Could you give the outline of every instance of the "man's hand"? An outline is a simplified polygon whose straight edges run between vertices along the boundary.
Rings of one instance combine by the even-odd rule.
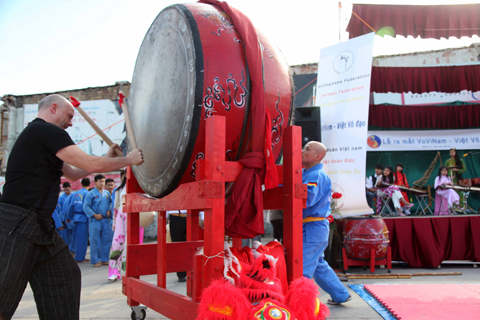
[[[115,143],[113,143],[109,148],[108,153],[107,151],[106,157],[114,158],[119,156],[115,153],[115,149],[122,151],[119,145]]]
[[[139,149],[135,149],[127,155],[130,165],[141,165],[144,161],[143,154],[141,150]]]
[[[102,220],[103,218],[104,217],[100,214],[94,214],[94,217],[98,220]]]
[[[106,213],[107,218],[109,218],[111,216],[111,212],[109,209]]]
[[[67,223],[71,223],[71,220],[66,219],[66,221]]]

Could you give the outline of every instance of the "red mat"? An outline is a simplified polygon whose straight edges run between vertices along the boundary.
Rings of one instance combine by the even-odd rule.
[[[470,319],[480,319],[480,284],[417,284],[415,285],[364,285],[365,289],[369,292],[382,304],[398,319],[407,320],[430,319],[459,319],[463,320]]]

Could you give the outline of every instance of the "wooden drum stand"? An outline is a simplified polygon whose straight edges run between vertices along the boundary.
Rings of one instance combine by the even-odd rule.
[[[223,278],[224,263],[223,258],[225,233],[224,228],[225,206],[225,183],[235,181],[244,167],[238,162],[225,161],[225,117],[213,116],[207,119],[206,127],[205,158],[197,161],[197,181],[180,185],[174,192],[160,199],[156,199],[145,196],[129,166],[127,173],[127,194],[123,200],[124,212],[128,213],[127,222],[127,243],[126,274],[123,278],[122,291],[127,297],[127,302],[135,312],[140,303],[171,319],[192,320],[196,318],[198,304],[203,290],[215,279]],[[307,186],[302,184],[301,141],[301,127],[291,126],[285,129],[283,146],[284,164],[276,167],[281,186],[264,192],[264,209],[284,209],[284,245],[286,253],[287,277],[289,283],[303,275],[302,210],[306,205]],[[187,242],[166,243],[166,210],[187,209]],[[158,211],[158,230],[157,243],[149,244],[139,244],[139,212]],[[187,297],[166,289],[166,273],[187,271]],[[157,274],[157,285],[140,280],[140,276]],[[200,237],[199,211],[204,211],[204,240]],[[240,248],[241,239],[234,239],[233,245]],[[203,254],[194,254],[203,247]],[[146,311],[142,309],[143,319]]]

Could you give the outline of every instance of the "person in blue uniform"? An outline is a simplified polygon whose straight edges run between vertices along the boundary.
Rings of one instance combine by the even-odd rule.
[[[81,181],[82,187],[83,188],[76,192],[73,201],[73,210],[71,210],[67,216],[66,220],[67,224],[72,222],[74,225],[74,230],[72,243],[73,241],[75,245],[75,260],[79,263],[87,262],[91,260],[85,258],[87,250],[89,234],[88,225],[88,218],[85,213],[83,208],[86,197],[88,193],[88,188],[91,182],[89,178],[83,178]]]
[[[327,217],[331,215],[330,203],[331,201],[331,181],[324,170],[321,162],[326,154],[326,149],[324,145],[319,142],[311,141],[307,143],[302,151],[302,163],[304,166],[302,177],[303,184],[307,184],[308,194],[306,207],[303,211],[303,275],[309,279],[313,278],[321,288],[332,297],[326,303],[335,305],[349,301],[351,297],[348,291],[338,278],[336,274],[324,259],[324,252],[328,245],[329,229],[329,222]]]
[[[73,200],[75,196],[75,192],[73,192],[64,200],[63,205],[61,207],[61,212],[60,216],[61,220],[63,223],[64,227],[64,231],[61,235],[64,240],[72,253],[73,255],[75,252],[75,245],[73,237],[73,226],[72,224],[67,222],[67,216],[70,214],[68,213],[73,211]]]
[[[62,186],[63,188],[64,193],[60,195],[58,199],[57,206],[59,209],[57,212],[61,222],[62,222],[63,226],[63,227],[59,232],[60,235],[67,245],[70,245],[71,237],[71,233],[67,227],[65,223],[65,215],[63,215],[65,202],[71,195],[72,194],[71,185],[69,182],[64,182]]]
[[[109,261],[109,254],[112,237],[112,201],[110,192],[105,189],[105,177],[102,175],[96,175],[94,179],[95,181],[95,188],[87,194],[83,207],[84,212],[89,219],[90,253],[91,264],[95,267],[101,267],[101,265],[108,265]]]

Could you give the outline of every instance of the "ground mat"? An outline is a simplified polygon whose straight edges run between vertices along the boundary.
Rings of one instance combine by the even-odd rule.
[[[397,319],[407,320],[436,319],[480,319],[480,284],[421,284],[399,285],[391,284],[393,285],[365,285],[363,289],[358,286],[351,286],[354,291],[358,293],[368,303],[381,315],[386,319],[391,319],[392,316]],[[367,300],[373,298],[385,308],[382,308]],[[388,311],[389,315],[387,317],[385,311]]]

